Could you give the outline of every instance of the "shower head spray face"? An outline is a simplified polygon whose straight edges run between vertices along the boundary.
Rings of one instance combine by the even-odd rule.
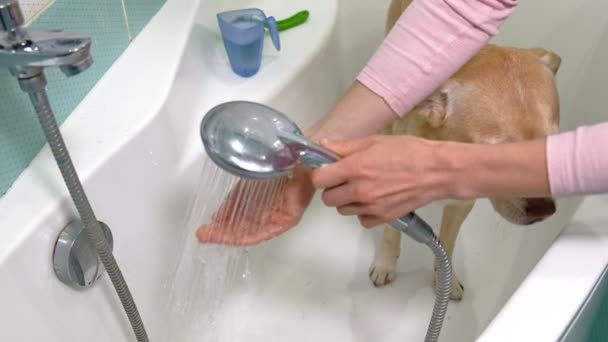
[[[335,162],[339,157],[305,139],[297,125],[285,115],[267,106],[255,102],[239,101],[233,101],[218,105],[210,110],[204,117],[201,123],[200,132],[205,149],[212,160],[223,169],[232,174],[240,177],[260,180],[276,178],[287,175],[299,161],[311,167],[318,167],[323,164]]]

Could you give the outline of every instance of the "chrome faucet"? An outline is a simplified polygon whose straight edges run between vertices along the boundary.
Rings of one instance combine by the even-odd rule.
[[[0,0],[0,67],[7,67],[19,80],[32,78],[41,75],[43,67],[58,66],[66,76],[76,75],[90,67],[93,61],[90,53],[91,39],[83,34],[66,32],[58,30],[40,30],[24,27],[24,19],[17,0]]]

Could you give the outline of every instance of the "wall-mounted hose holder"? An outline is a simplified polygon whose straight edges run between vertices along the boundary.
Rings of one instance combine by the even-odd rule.
[[[60,233],[54,248],[53,259],[53,264],[54,270],[58,278],[65,284],[74,289],[84,289],[92,287],[106,271],[96,251],[89,240],[88,236],[84,230],[85,228],[81,220],[76,220],[68,224]],[[113,249],[113,236],[108,226],[104,223],[100,221],[100,225],[110,248]]]

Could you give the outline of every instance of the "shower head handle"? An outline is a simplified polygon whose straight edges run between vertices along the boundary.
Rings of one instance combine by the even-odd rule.
[[[301,163],[312,168],[318,168],[326,164],[334,163],[340,159],[340,157],[334,153],[318,145],[313,143],[309,140],[298,134],[285,133],[279,135],[279,138],[298,160]]]

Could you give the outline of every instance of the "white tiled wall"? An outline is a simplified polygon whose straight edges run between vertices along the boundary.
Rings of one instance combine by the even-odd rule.
[[[39,15],[56,0],[20,0],[20,6],[23,13],[26,24],[28,24]]]

